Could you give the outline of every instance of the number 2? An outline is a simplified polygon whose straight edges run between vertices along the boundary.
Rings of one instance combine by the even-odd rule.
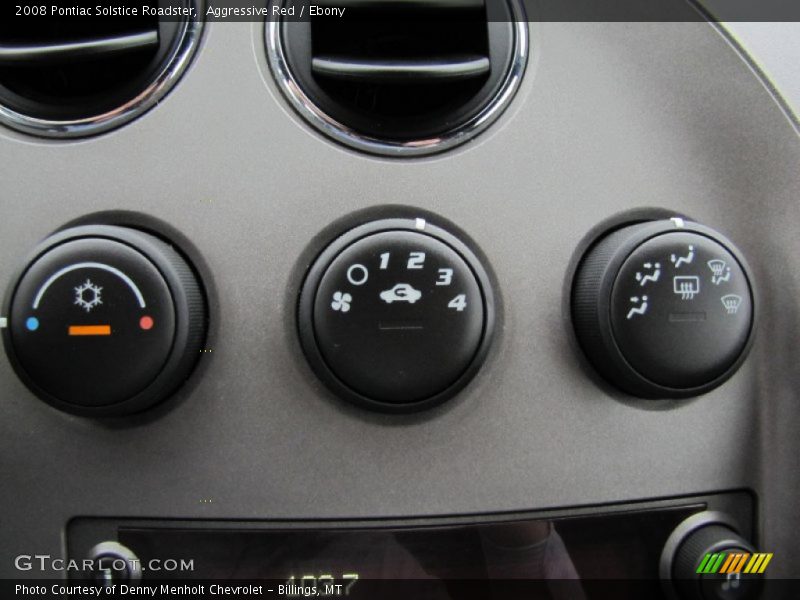
[[[425,252],[410,252],[409,257],[407,265],[407,269],[423,269],[426,256]]]
[[[448,308],[452,308],[459,312],[463,311],[467,307],[466,294],[459,294],[452,299],[448,304]]]

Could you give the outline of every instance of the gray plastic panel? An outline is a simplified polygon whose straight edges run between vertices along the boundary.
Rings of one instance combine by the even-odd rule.
[[[62,414],[34,398],[0,359],[0,577],[14,577],[13,557],[21,553],[61,553],[64,526],[72,516],[237,519],[398,517],[541,509],[750,488],[758,493],[764,550],[775,553],[774,574],[799,574],[797,493],[799,353],[797,348],[800,238],[800,142],[790,121],[741,57],[713,27],[703,24],[533,24],[533,56],[521,92],[498,123],[480,138],[452,153],[421,160],[376,159],[335,146],[299,123],[270,81],[263,54],[263,26],[246,23],[210,24],[193,67],[161,105],[124,129],[80,142],[41,141],[4,130],[0,134],[0,282],[5,286],[25,254],[51,231],[90,212],[126,209],[164,220],[193,242],[213,276],[211,335],[200,369],[176,399],[152,417],[113,425]],[[424,208],[455,222],[475,239],[496,271],[503,311],[493,350],[479,375],[456,399],[430,412],[406,417],[366,413],[333,398],[305,365],[293,327],[296,295],[309,242],[336,219],[363,208],[396,202]],[[718,228],[738,245],[752,266],[762,305],[755,347],[740,372],[718,389],[691,402],[635,402],[599,383],[572,340],[565,289],[578,249],[601,220],[644,207],[660,207]]]

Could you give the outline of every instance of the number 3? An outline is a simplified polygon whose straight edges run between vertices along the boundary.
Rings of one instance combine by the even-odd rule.
[[[447,268],[443,268],[438,270],[439,278],[436,282],[436,286],[446,286],[451,284],[452,282],[454,272],[453,269]]]

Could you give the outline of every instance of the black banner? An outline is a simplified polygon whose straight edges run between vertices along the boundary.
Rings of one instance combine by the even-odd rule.
[[[257,22],[277,20],[304,21],[316,18],[341,19],[373,19],[378,11],[394,19],[449,18],[454,14],[463,19],[471,11],[478,11],[492,20],[507,20],[509,12],[500,8],[508,1],[515,9],[513,19],[541,22],[691,22],[695,21],[800,22],[800,2],[796,0],[482,0],[430,0],[426,2],[389,0],[221,0],[67,0],[62,3],[18,0],[1,7],[2,20],[57,19],[117,20],[133,17],[157,17],[169,20],[193,19],[212,22],[245,21]]]
[[[666,598],[670,584],[666,581],[640,580],[384,580],[293,582],[265,580],[245,581],[183,580],[130,583],[108,583],[103,586],[82,582],[47,580],[3,580],[0,584],[0,596],[5,599],[16,598],[71,598],[79,600],[97,598],[181,598],[204,599],[240,598],[287,599],[322,598],[354,600],[515,600],[629,600]],[[755,597],[765,600],[788,600],[800,597],[800,580],[767,580],[760,594]],[[731,588],[732,597],[738,597]]]

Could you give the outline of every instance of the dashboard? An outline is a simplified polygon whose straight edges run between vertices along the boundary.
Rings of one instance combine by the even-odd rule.
[[[536,7],[514,0],[408,2],[343,0],[313,3],[324,15],[204,19],[207,2],[177,2],[195,18],[160,12],[96,25],[91,17],[3,19],[0,29],[0,283],[2,287],[0,381],[0,576],[11,597],[156,595],[392,598],[793,598],[800,578],[797,366],[800,194],[797,71],[781,52],[771,59],[765,25],[709,23],[687,4],[684,20],[536,20]],[[276,3],[286,11],[309,3]]]

